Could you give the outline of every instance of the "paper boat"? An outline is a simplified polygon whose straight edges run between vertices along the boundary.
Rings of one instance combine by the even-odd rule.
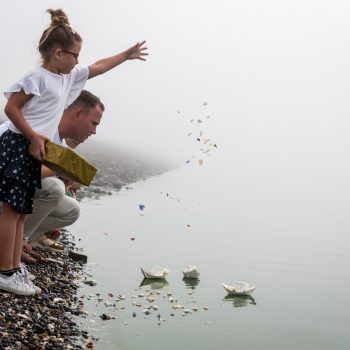
[[[199,278],[200,274],[198,271],[196,266],[188,265],[187,265],[182,272],[183,272],[185,278],[197,279]]]
[[[141,268],[142,273],[145,279],[164,279],[167,275],[169,273],[169,269],[159,266],[155,266],[150,269],[152,270],[146,271]]]
[[[235,281],[232,285],[227,285],[222,283],[223,286],[226,291],[231,295],[251,295],[254,291],[256,288],[256,286],[250,286],[248,282]]]

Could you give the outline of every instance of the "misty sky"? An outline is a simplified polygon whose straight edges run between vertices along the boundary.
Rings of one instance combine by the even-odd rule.
[[[186,134],[201,129],[223,149],[229,152],[260,152],[266,157],[274,157],[279,152],[289,157],[305,155],[305,163],[308,157],[332,157],[344,157],[349,148],[349,140],[350,24],[350,2],[336,0],[304,1],[264,0],[216,0],[188,1],[135,0],[127,1],[109,0],[59,1],[37,0],[33,1],[3,0],[1,4],[0,32],[2,45],[1,66],[1,92],[40,62],[36,48],[41,34],[49,22],[49,15],[45,13],[45,9],[61,7],[66,11],[72,25],[84,39],[79,64],[88,65],[101,58],[122,51],[138,41],[145,39],[149,48],[148,62],[135,61],[127,62],[113,71],[88,81],[86,88],[99,96],[106,105],[106,112],[95,139],[108,140],[138,149],[181,157],[191,149],[193,141]],[[194,125],[190,119],[206,119],[205,125]],[[6,100],[2,95],[0,105],[2,110]]]

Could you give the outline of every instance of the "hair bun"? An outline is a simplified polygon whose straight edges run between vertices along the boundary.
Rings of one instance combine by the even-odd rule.
[[[48,9],[47,11],[51,16],[51,26],[64,25],[69,26],[69,21],[67,16],[63,10],[61,9],[52,10],[54,9]]]

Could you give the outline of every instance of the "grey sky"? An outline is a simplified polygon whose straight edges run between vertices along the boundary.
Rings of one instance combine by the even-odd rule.
[[[195,128],[200,129],[226,150],[260,151],[272,155],[279,150],[289,154],[309,152],[312,156],[318,147],[329,149],[335,155],[348,146],[349,112],[350,2],[336,0],[304,1],[265,0],[167,1],[161,0],[101,1],[38,1],[2,0],[1,5],[0,35],[2,46],[1,92],[40,61],[36,49],[40,35],[49,22],[49,15],[44,13],[46,9],[60,7],[66,11],[72,25],[84,39],[79,64],[90,64],[98,59],[121,51],[139,40],[146,39],[150,55],[147,62],[134,61],[125,63],[114,71],[88,81],[86,88],[99,95],[106,105],[106,113],[96,136],[97,140],[105,139],[138,148],[181,157],[193,147],[193,141],[186,135]],[[188,122],[193,118],[204,118],[210,115],[205,124],[196,126]],[[4,106],[5,98],[1,96],[0,107]]]

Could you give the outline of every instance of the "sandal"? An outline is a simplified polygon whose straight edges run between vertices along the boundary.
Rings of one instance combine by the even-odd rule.
[[[61,233],[60,229],[54,229],[56,230],[49,231],[44,234],[46,237],[54,241],[57,241],[61,235]]]
[[[52,252],[59,252],[57,253],[63,252],[65,247],[62,245],[44,236],[46,238],[40,238],[40,240],[33,242],[32,243],[33,246],[41,249],[44,250]]]

